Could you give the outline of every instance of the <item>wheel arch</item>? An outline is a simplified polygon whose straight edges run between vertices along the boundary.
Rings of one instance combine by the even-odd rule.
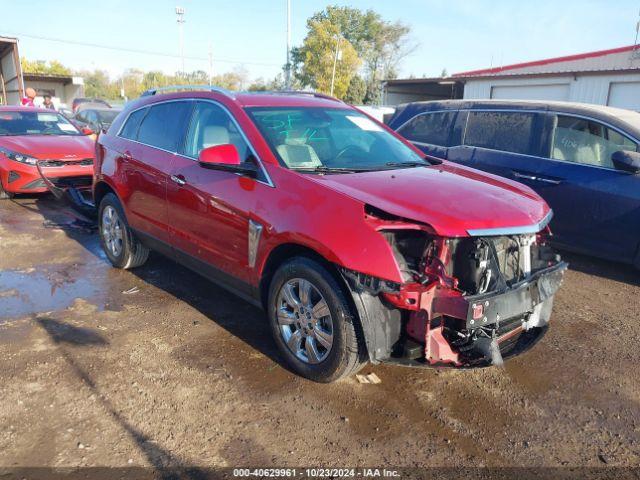
[[[109,193],[113,193],[118,199],[119,197],[115,189],[110,184],[103,180],[101,180],[94,185],[93,191],[94,201],[96,208],[99,208],[101,200]]]
[[[389,335],[388,330],[389,325],[395,325],[394,331],[398,329],[401,315],[399,310],[386,306],[379,297],[352,288],[335,263],[331,262],[314,249],[304,245],[293,243],[284,243],[274,248],[269,254],[264,264],[259,285],[260,300],[266,313],[268,310],[268,298],[270,283],[278,267],[290,259],[297,257],[309,258],[319,263],[332,275],[342,289],[355,317],[355,327],[358,331],[364,357],[370,361],[376,363],[388,357],[392,346],[396,339],[389,339],[397,335]]]

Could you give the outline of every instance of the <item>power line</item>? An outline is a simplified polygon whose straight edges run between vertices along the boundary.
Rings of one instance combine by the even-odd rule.
[[[49,37],[13,32],[6,32],[7,36],[22,37],[40,40],[49,41],[74,45],[104,49],[116,51],[133,53],[175,58],[181,58],[181,55],[149,50],[137,49],[125,47],[119,47],[71,40]],[[281,64],[264,62],[244,61],[239,61],[230,59],[216,58],[216,61],[221,63],[238,64],[261,66],[272,66],[281,67]],[[209,57],[185,56],[185,59],[209,62]]]

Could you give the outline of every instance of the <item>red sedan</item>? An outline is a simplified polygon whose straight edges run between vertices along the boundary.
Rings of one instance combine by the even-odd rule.
[[[55,185],[60,187],[71,186],[90,186],[92,181],[95,143],[81,132],[63,116],[50,110],[26,107],[0,107],[0,198],[10,197],[17,193],[38,193],[47,191],[47,187],[39,173],[36,165],[39,161],[43,173]]]

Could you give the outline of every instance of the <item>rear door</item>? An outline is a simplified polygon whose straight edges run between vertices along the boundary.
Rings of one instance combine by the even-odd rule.
[[[473,148],[473,154],[467,159],[461,159],[460,163],[527,184],[534,189],[546,179],[541,179],[538,172],[542,160],[547,156],[549,131],[545,127],[544,114],[533,112],[509,111],[498,110],[477,111],[471,110],[468,114],[467,123],[464,132],[462,143],[467,149]],[[457,161],[450,155],[450,160]]]
[[[564,114],[548,114],[553,126],[553,138],[549,158],[542,162],[538,173],[541,178],[553,179],[554,182],[539,184],[536,189],[547,201],[554,210],[553,230],[556,236],[556,242],[568,248],[584,251],[595,255],[622,260],[630,260],[634,257],[640,238],[640,177],[616,169],[611,160],[612,153],[622,150],[639,151],[637,142],[622,132],[592,119]]]
[[[179,145],[184,137],[186,123],[192,103],[188,101],[168,101],[145,108],[137,131],[131,133],[133,141],[122,155],[122,166],[123,180],[128,190],[128,195],[125,200],[129,221],[133,227],[159,240],[168,242],[166,196],[167,182],[170,175],[172,162]],[[127,124],[125,124],[122,133],[127,132]]]

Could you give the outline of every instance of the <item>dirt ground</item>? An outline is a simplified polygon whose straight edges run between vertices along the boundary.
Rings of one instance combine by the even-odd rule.
[[[128,273],[110,268],[95,236],[48,196],[0,202],[0,467],[148,466],[160,469],[170,466],[220,467],[491,466],[528,466],[607,467],[640,465],[640,408],[639,349],[640,275],[631,268],[567,254],[571,267],[556,300],[549,334],[533,350],[499,368],[464,371],[375,366],[364,369],[381,377],[381,385],[363,385],[352,379],[329,385],[311,383],[285,369],[272,341],[262,312],[187,270],[156,254],[144,267]]]

